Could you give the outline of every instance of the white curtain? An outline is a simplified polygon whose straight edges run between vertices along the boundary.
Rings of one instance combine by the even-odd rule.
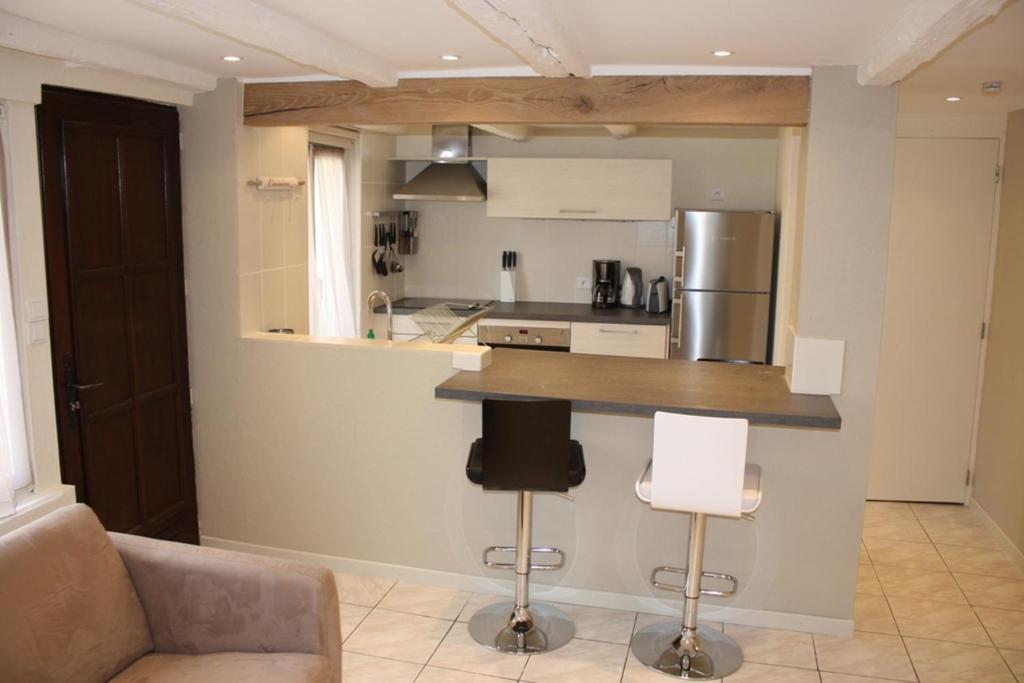
[[[349,230],[347,192],[343,149],[322,145],[311,145],[311,196],[313,260],[310,281],[312,291],[310,313],[310,332],[315,335],[342,337],[354,337],[356,333],[353,296],[353,280]]]
[[[9,254],[10,241],[5,222],[5,195],[6,181],[3,169],[3,145],[0,139],[0,517],[14,513],[14,491],[32,483],[32,475],[28,451],[17,342],[12,291],[12,281]]]

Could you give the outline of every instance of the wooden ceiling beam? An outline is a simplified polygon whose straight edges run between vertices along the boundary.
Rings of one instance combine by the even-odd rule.
[[[527,125],[519,125],[513,124],[499,125],[480,123],[474,123],[473,127],[485,132],[504,138],[518,142],[526,142],[534,138],[535,132],[531,126]]]
[[[780,126],[805,126],[808,118],[810,79],[804,76],[607,76],[588,79],[566,78],[458,78],[401,80],[395,88],[373,88],[351,81],[272,83],[246,83],[244,111],[246,125],[271,126],[324,124],[385,125],[450,123],[499,125],[560,123],[600,125],[657,124]]]
[[[141,0],[130,0],[138,5],[247,45],[275,54],[289,60],[340,78],[351,79],[376,87],[393,86],[398,82],[397,70],[378,57],[367,53],[291,16],[250,0]]]
[[[539,75],[547,77],[558,78],[572,76],[586,78],[591,76],[591,66],[566,39],[564,30],[553,16],[550,0],[447,0],[448,4],[496,41],[508,47]]]
[[[889,85],[901,80],[920,66],[931,60],[965,33],[986,19],[997,14],[1008,0],[919,0],[903,18],[889,27],[876,42],[869,58],[862,62],[858,69],[858,80],[863,85]]]
[[[135,76],[191,91],[207,91],[216,88],[216,76],[130,49],[122,48],[81,37],[4,11],[0,11],[0,46],[24,52],[61,60],[90,68]]]

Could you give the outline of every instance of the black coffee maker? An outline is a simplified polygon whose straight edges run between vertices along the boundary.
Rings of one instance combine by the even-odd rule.
[[[621,264],[619,260],[593,260],[592,295],[592,306],[596,308],[606,308],[617,307],[619,303],[621,276],[620,271]]]

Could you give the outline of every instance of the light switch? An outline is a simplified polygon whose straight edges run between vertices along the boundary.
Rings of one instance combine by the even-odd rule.
[[[46,300],[39,298],[35,298],[27,300],[27,318],[29,322],[36,322],[48,320],[48,308]]]
[[[46,320],[40,321],[28,322],[28,345],[40,345],[49,342],[49,327]]]

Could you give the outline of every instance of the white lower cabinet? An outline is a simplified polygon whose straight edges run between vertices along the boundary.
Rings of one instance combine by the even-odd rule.
[[[663,325],[645,325],[586,323],[572,323],[570,352],[577,353],[653,358],[667,358],[668,346],[668,327]]]

